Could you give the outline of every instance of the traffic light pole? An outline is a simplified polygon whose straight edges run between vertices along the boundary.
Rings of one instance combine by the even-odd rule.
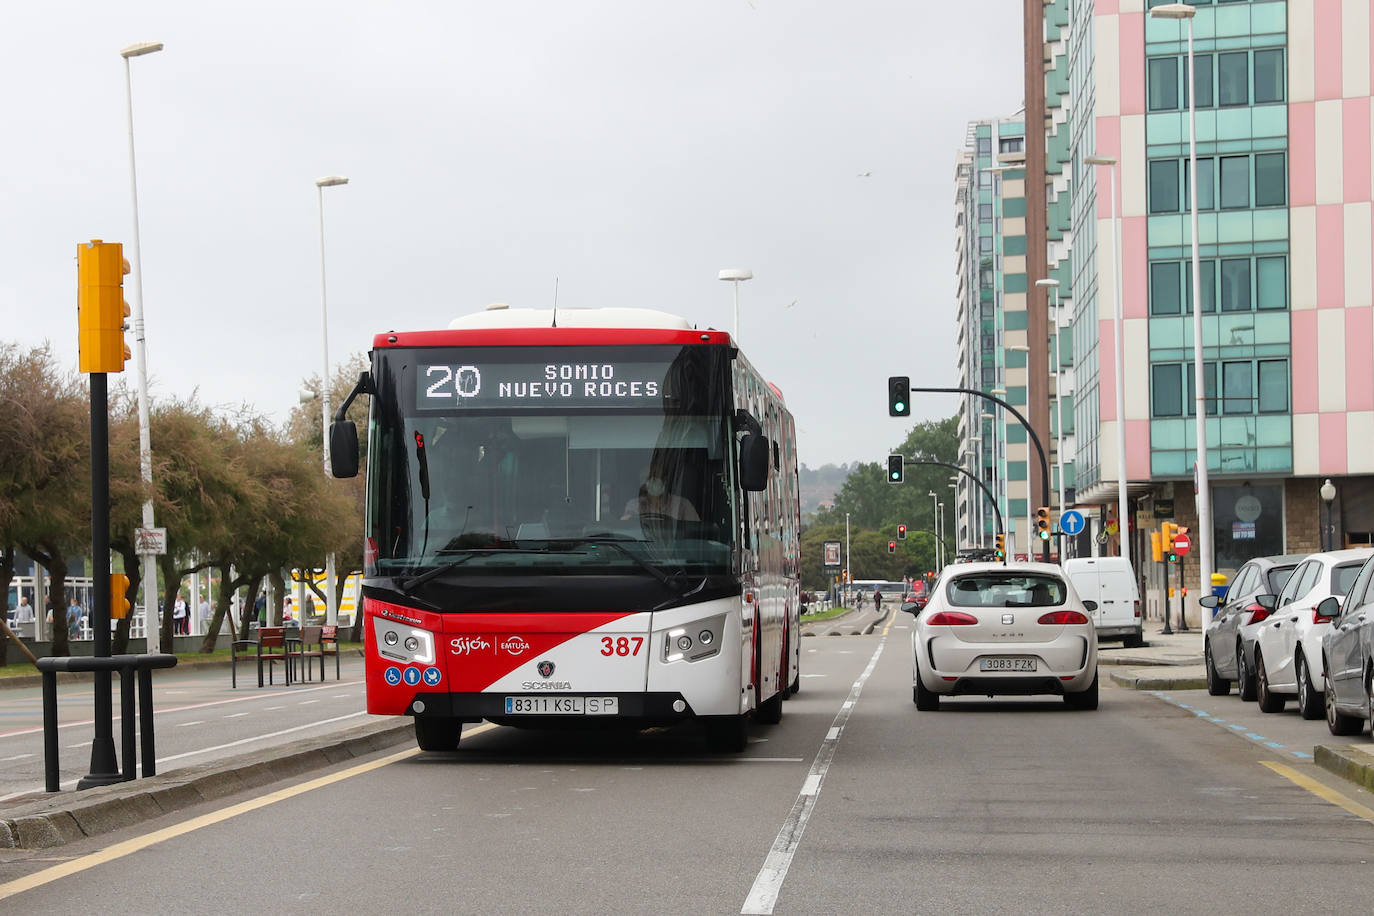
[[[1023,415],[1015,408],[1005,401],[980,390],[964,387],[919,387],[913,386],[909,389],[913,392],[938,393],[958,393],[974,395],[997,404],[1012,414],[1025,429],[1029,438],[1035,446],[1040,460],[1043,499],[1047,504],[1050,500],[1050,486],[1049,463],[1042,444],[1031,426]],[[1043,540],[1042,545],[1042,560],[1048,563],[1051,559],[1051,546],[1049,540]],[[1028,544],[1027,555],[1031,552]],[[1028,540],[1031,532],[1027,532]]]
[[[106,372],[90,372],[91,432],[92,552],[92,623],[95,658],[109,658],[111,653],[109,571],[110,544],[109,525],[108,388]],[[90,773],[78,780],[77,789],[83,789],[124,781],[116,760],[112,723],[112,675],[109,669],[93,671],[94,710]]]
[[[906,464],[918,465],[939,466],[955,470],[968,477],[978,485],[992,506],[997,520],[997,530],[1005,533],[1005,525],[997,503],[988,487],[975,475],[966,469],[954,464],[931,460],[906,459]]]

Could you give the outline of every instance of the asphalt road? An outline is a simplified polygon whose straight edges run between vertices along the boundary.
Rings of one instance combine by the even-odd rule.
[[[1164,699],[1103,683],[1101,710],[1075,713],[1055,698],[946,700],[938,713],[917,713],[911,701],[909,631],[900,617],[869,635],[805,640],[803,691],[787,703],[782,725],[756,728],[744,755],[712,757],[698,732],[685,728],[636,735],[537,732],[482,726],[470,730],[456,754],[421,754],[408,748],[303,778],[268,794],[245,793],[55,849],[0,851],[0,908],[22,905],[30,912],[63,911],[218,913],[246,907],[312,913],[331,906],[362,912],[697,913],[978,912],[1352,912],[1363,906],[1374,856],[1374,824],[1338,803],[1372,806],[1367,794],[1301,760]]]

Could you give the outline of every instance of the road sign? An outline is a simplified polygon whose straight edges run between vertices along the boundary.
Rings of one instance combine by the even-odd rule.
[[[824,566],[837,567],[841,565],[840,554],[841,543],[838,541],[823,541],[824,557]]]
[[[1186,556],[1191,548],[1191,541],[1189,536],[1185,534],[1178,534],[1173,541],[1173,551],[1176,556]]]
[[[1061,531],[1069,535],[1076,535],[1082,532],[1085,525],[1085,521],[1082,513],[1076,510],[1066,510],[1060,514],[1059,524]]]
[[[166,542],[167,535],[165,528],[139,528],[134,530],[135,553],[139,555],[165,555],[167,551]]]

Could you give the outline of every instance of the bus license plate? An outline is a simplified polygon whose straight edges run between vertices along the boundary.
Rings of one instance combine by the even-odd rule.
[[[506,696],[505,701],[505,714],[556,715],[618,715],[618,698],[613,696]]]
[[[1016,672],[1033,672],[1037,670],[1036,659],[1028,657],[997,657],[980,659],[980,671],[989,672],[999,672],[1003,671]]]

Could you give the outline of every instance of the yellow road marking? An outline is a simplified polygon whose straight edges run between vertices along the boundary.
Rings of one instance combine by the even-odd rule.
[[[1374,810],[1361,804],[1329,787],[1296,771],[1285,765],[1272,761],[1260,761],[1261,764],[1317,796],[1346,810],[1351,813],[1374,824]]]
[[[102,850],[70,860],[16,880],[0,885],[0,900],[118,859],[154,845],[255,810],[383,767],[418,754],[418,748],[413,748],[284,789],[226,808],[193,818],[184,822],[115,844]],[[466,737],[496,728],[492,723],[486,723],[464,733]]]

